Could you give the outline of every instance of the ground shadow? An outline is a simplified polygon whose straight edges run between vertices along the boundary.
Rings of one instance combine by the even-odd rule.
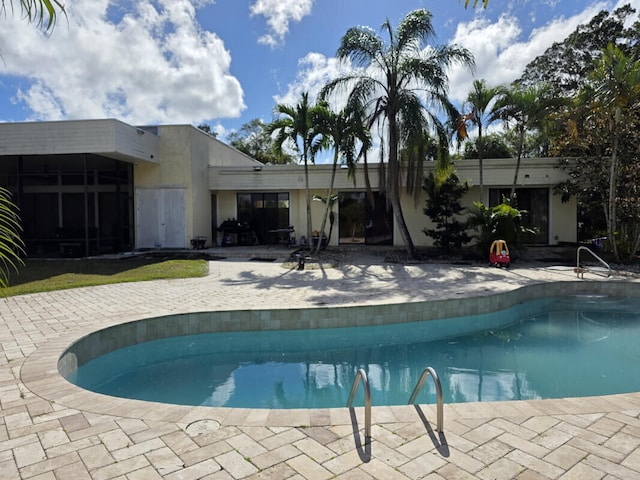
[[[350,414],[353,433],[356,449],[360,458],[363,463],[368,463],[371,459],[372,454],[371,447],[372,440],[369,436],[364,438],[364,447],[362,442],[354,407],[349,407]]]
[[[435,432],[431,426],[422,409],[419,405],[413,405],[424,426],[430,438],[438,452],[444,457],[450,457],[450,452],[449,447],[444,432]]]

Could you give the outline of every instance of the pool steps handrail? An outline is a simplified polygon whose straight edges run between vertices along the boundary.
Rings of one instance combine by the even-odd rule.
[[[416,385],[408,403],[413,404],[418,394],[425,382],[426,379],[430,374],[433,379],[436,388],[437,402],[437,431],[442,434],[444,430],[443,399],[442,389],[440,380],[434,368],[430,367],[426,367]]]
[[[357,372],[356,376],[354,380],[347,404],[347,408],[351,408],[354,396],[356,392],[361,379],[363,384],[365,405],[365,438],[364,445],[370,443],[371,439],[371,399],[370,386],[367,375],[364,369],[360,368]]]
[[[371,441],[371,395],[370,386],[367,375],[364,369],[360,368],[357,372],[353,382],[352,387],[347,404],[348,409],[352,407],[354,397],[361,380],[364,388],[365,410],[365,445]],[[441,383],[439,377],[433,367],[426,367],[417,383],[409,400],[408,404],[413,404],[427,377],[431,374],[436,388],[437,402],[437,431],[442,434],[444,430],[443,397]]]
[[[581,267],[580,262],[580,252],[585,251],[589,253],[599,262],[607,269],[607,273],[606,277],[611,277],[611,269],[610,265],[595,253],[586,246],[580,246],[577,250],[576,269],[576,273],[578,278],[584,279],[584,272],[590,270],[585,267]]]

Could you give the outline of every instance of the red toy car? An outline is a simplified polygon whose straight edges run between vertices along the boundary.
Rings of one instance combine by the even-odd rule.
[[[495,240],[492,244],[490,250],[489,258],[489,262],[491,266],[504,266],[509,269],[510,263],[510,257],[508,247],[506,241],[502,240]]]

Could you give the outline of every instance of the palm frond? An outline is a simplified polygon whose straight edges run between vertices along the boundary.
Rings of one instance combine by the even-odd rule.
[[[422,44],[435,37],[435,31],[432,22],[432,14],[428,11],[424,9],[417,9],[406,15],[397,27],[396,34],[397,39],[396,48],[400,51],[407,49],[412,51],[416,51],[420,49]]]
[[[344,60],[348,58],[356,65],[366,67],[381,51],[383,44],[379,36],[369,27],[351,27],[341,39],[341,43],[337,51],[337,58]]]
[[[18,271],[18,267],[24,264],[22,258],[25,254],[24,248],[24,244],[20,236],[22,229],[16,207],[11,200],[11,193],[0,186],[0,284],[0,288],[5,288],[8,284],[10,270]]]

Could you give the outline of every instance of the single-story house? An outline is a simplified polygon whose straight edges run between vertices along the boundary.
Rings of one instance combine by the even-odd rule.
[[[264,165],[191,125],[132,126],[114,119],[11,123],[0,124],[0,185],[10,190],[19,206],[28,254],[36,256],[63,255],[80,256],[154,248],[189,248],[200,245],[267,244],[307,240],[305,180],[302,165]],[[576,200],[564,204],[551,188],[565,177],[556,167],[557,158],[522,159],[518,188],[519,208],[529,211],[530,222],[539,228],[537,243],[549,245],[577,240]],[[381,194],[376,193],[376,208],[367,207],[363,169],[358,166],[355,181],[347,177],[347,170],[339,169],[335,185],[338,198],[334,208],[336,219],[328,244],[381,244],[401,246],[403,241]],[[486,159],[484,163],[485,203],[496,204],[511,186],[515,163],[513,159]],[[405,217],[416,246],[426,246],[433,242],[421,231],[431,223],[423,212],[425,197],[416,200],[404,194],[402,200]],[[462,201],[466,206],[479,199],[477,160],[459,160],[456,165],[458,176],[474,185]],[[326,197],[331,173],[331,165],[314,165],[310,167],[310,194]],[[313,230],[319,230],[324,211],[324,203],[313,201]],[[370,167],[372,185],[376,190],[378,169],[374,165]]]

